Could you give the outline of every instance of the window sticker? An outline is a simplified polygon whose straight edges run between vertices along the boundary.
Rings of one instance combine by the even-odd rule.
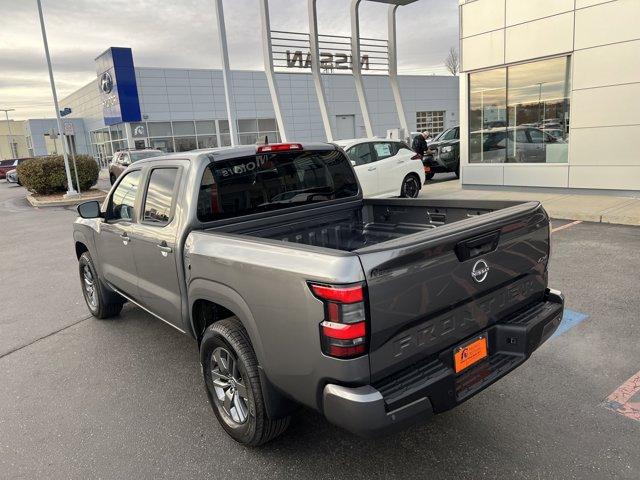
[[[390,144],[386,143],[375,143],[374,147],[378,156],[381,157],[387,157],[391,156],[391,153]]]

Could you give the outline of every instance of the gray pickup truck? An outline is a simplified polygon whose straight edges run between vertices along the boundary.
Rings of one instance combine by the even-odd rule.
[[[118,178],[103,205],[90,201],[79,206],[74,236],[83,294],[91,313],[99,319],[118,315],[127,300],[198,341],[205,386],[215,415],[229,435],[243,444],[260,445],[283,433],[295,408],[300,404],[317,410],[333,423],[357,434],[371,436],[404,428],[458,405],[522,364],[557,329],[563,315],[564,297],[547,286],[551,222],[540,203],[417,199],[364,199],[352,166],[342,150],[329,144],[276,144],[179,153],[135,162]]]

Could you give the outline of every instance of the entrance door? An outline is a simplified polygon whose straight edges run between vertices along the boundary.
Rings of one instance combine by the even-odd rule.
[[[347,139],[351,139],[355,138],[355,115],[337,115],[336,118],[336,139],[340,140]]]

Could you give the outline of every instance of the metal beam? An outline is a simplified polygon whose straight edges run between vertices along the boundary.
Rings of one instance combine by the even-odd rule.
[[[402,100],[401,92],[398,78],[397,55],[396,13],[399,5],[390,5],[388,8],[388,34],[389,50],[388,54],[389,58],[389,78],[400,122],[401,127],[404,131],[405,136],[410,134]]]
[[[236,146],[239,142],[238,141],[235,102],[233,98],[233,81],[230,69],[226,31],[224,16],[223,0],[214,0],[215,11],[216,15],[218,31],[218,37],[222,63],[222,70],[224,86],[226,107],[232,146]]]
[[[310,39],[311,68],[321,115],[326,137],[328,142],[333,142],[334,138],[331,124],[324,86],[321,73],[320,62],[317,14],[317,0],[308,0],[308,4]]]
[[[281,140],[287,143],[287,137],[285,125],[280,102],[279,90],[273,64],[272,42],[271,35],[271,29],[269,9],[269,0],[259,0],[262,25],[263,58],[267,81],[271,96],[273,106]]]
[[[360,29],[359,20],[359,7],[362,0],[352,0],[351,9],[351,30],[352,70],[354,77],[357,94],[365,126],[366,136],[370,138],[374,137],[366,95],[361,69]]]

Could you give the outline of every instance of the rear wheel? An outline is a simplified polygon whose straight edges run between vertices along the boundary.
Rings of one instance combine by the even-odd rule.
[[[406,198],[417,198],[419,194],[420,190],[420,182],[418,176],[413,174],[409,174],[404,180],[401,189],[401,197]]]
[[[269,442],[285,431],[289,424],[289,417],[275,420],[270,419],[266,411],[259,375],[257,359],[247,333],[240,322],[235,316],[212,324],[205,332],[200,347],[201,365],[208,396],[213,410],[220,424],[231,437],[240,443],[250,446],[257,446]]]
[[[458,163],[454,171],[456,178],[460,179],[460,164]]]
[[[93,316],[100,319],[106,319],[118,315],[123,307],[123,302],[117,302],[105,295],[105,291],[100,281],[90,255],[87,251],[80,256],[79,263],[79,271],[82,288],[83,296],[88,307]]]

